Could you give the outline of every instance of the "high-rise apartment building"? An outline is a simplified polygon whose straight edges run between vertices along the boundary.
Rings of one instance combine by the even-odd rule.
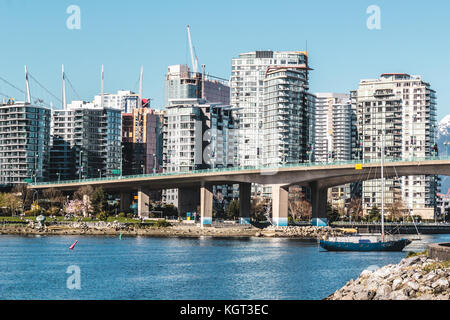
[[[315,114],[310,112],[310,117],[306,116],[308,112],[307,109],[313,105],[313,96],[307,94],[308,84],[308,57],[307,52],[289,51],[255,51],[240,54],[238,58],[232,59],[231,98],[231,103],[236,110],[239,121],[238,153],[240,166],[257,166],[265,163],[283,163],[284,159],[298,157],[302,160],[304,148],[311,149],[310,145],[305,145],[306,141],[311,142],[311,136],[307,136],[312,124],[310,120]],[[272,130],[281,130],[283,136],[290,135],[290,139],[298,139],[298,145],[282,150],[281,154],[274,151],[275,145],[280,143],[264,133],[265,129]],[[290,113],[296,120],[296,124],[292,130],[297,130],[301,137],[295,137],[292,132],[288,133],[283,129],[290,124],[286,112]],[[267,141],[266,151],[273,150],[268,154],[269,158],[265,160],[264,146]],[[277,105],[283,106],[279,111]]]
[[[209,103],[201,99],[172,99],[170,105],[166,107],[166,112],[164,116],[163,139],[163,172],[186,172],[200,169],[221,168],[235,166],[234,143],[234,121],[231,106]],[[179,198],[177,189],[163,191],[163,198],[164,202],[172,203],[182,211],[185,207]],[[225,188],[221,188],[223,194],[227,195],[229,191]]]
[[[184,172],[199,169],[228,167],[235,164],[234,118],[229,104],[230,100],[230,89],[228,81],[207,75],[203,65],[202,73],[191,72],[187,65],[174,65],[168,67],[165,83],[165,110],[163,136],[163,172]],[[163,191],[163,201],[174,204],[182,215],[191,206],[186,204],[190,199],[194,199],[199,195],[195,194],[186,197],[186,192],[179,193],[177,189]],[[215,190],[221,189],[222,195],[230,193],[227,187],[216,187]],[[188,210],[196,210],[195,207]]]
[[[52,120],[52,138],[50,179],[55,180],[62,180],[111,176],[120,174],[121,166],[121,110],[117,109],[102,107],[94,102],[74,101],[63,110],[54,110]]]
[[[26,182],[43,181],[48,177],[49,162],[51,110],[48,108],[10,99],[9,101],[0,104],[0,185],[14,185]]]
[[[263,165],[282,165],[288,163],[301,163],[310,161],[310,156],[312,156],[312,150],[313,126],[315,114],[314,110],[315,106],[315,96],[308,93],[308,66],[304,66],[295,68],[289,67],[269,67],[266,72],[265,78],[263,81],[264,96],[263,97],[263,133],[264,137],[262,155]]]
[[[352,127],[354,119],[350,99],[348,94],[328,93],[315,93],[316,97],[316,111],[315,134],[315,161],[324,163],[336,161],[350,160],[352,151]]]
[[[325,163],[343,161],[347,161],[352,159],[352,152],[355,145],[356,138],[356,114],[352,108],[349,94],[331,93],[315,93],[316,97],[315,147],[315,161]],[[346,204],[350,199],[352,195],[356,191],[357,185],[346,184],[348,185],[333,187],[328,190],[328,200],[334,208],[344,210]]]
[[[381,75],[379,79],[360,80],[358,91],[352,93],[352,99],[357,115],[359,153],[364,160],[382,159],[382,138],[385,142],[385,158],[390,159],[408,159],[417,157],[421,158],[435,155],[433,148],[436,142],[436,94],[429,83],[423,81],[420,76],[411,76],[407,74],[394,74],[390,73]],[[410,209],[412,213],[428,217],[434,213],[436,205],[436,199],[437,177],[420,175],[386,179],[385,197],[387,206],[396,203],[405,209]],[[381,180],[372,180],[363,182],[362,199],[365,212],[376,206],[381,207]]]

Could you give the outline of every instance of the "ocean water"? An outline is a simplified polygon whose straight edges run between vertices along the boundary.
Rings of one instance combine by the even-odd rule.
[[[59,236],[43,236],[23,237],[2,235],[0,239],[0,299],[30,299],[61,300],[72,299],[105,300],[116,299],[135,300],[176,300],[180,299],[207,300],[211,299],[230,300],[242,299],[309,300],[323,299],[344,285],[348,280],[356,278],[365,268],[374,268],[398,262],[406,256],[406,252],[328,252],[320,249],[316,242],[287,239],[253,238],[163,238],[125,237],[121,240],[117,237]],[[427,243],[450,241],[450,235],[423,236],[422,241],[411,244],[406,250],[417,251],[424,250]],[[77,244],[73,250],[68,249],[77,239]]]

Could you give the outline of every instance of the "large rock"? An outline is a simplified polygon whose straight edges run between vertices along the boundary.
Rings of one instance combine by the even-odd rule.
[[[392,288],[394,291],[400,289],[402,285],[403,281],[401,278],[397,278],[393,281]]]
[[[380,286],[376,292],[376,294],[375,298],[378,300],[385,300],[389,299],[390,293],[391,295],[392,290],[390,286],[386,284],[384,284]]]
[[[423,294],[417,297],[417,300],[433,300],[434,298],[435,297],[431,294],[428,293],[424,294]]]
[[[403,259],[400,264],[400,265],[405,266],[410,266],[420,261],[420,256],[414,256],[412,257]]]
[[[449,283],[447,279],[438,279],[438,280],[433,283],[432,283],[431,287],[432,287],[435,293],[439,293],[449,288]]]
[[[419,290],[419,284],[417,282],[413,281],[409,281],[407,284],[407,286],[411,288],[412,290],[417,291]]]
[[[391,274],[389,269],[387,268],[383,268],[376,270],[373,274],[373,276],[378,277],[382,279],[384,279],[386,278]]]
[[[401,291],[393,291],[390,296],[389,299],[390,300],[408,300],[408,297]]]
[[[370,270],[366,269],[362,271],[360,275],[360,278],[367,278],[371,276],[372,276],[373,272]]]
[[[368,292],[364,291],[360,291],[362,292],[357,292],[354,296],[354,300],[368,300]]]

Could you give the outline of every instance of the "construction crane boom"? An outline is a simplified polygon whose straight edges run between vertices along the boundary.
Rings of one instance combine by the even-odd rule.
[[[195,73],[197,73],[197,67],[198,61],[197,57],[194,53],[194,48],[192,44],[192,42],[190,30],[190,26],[188,24],[187,27],[188,39],[189,43],[191,56],[192,66],[193,70],[191,70]]]

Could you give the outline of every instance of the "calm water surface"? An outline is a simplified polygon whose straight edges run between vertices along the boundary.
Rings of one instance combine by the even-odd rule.
[[[365,268],[397,263],[406,256],[405,252],[358,252],[345,253],[327,252],[319,249],[317,243],[286,239],[248,238],[237,239],[185,238],[138,238],[74,237],[34,237],[0,236],[0,299],[201,299],[222,299],[226,300],[241,299],[322,299],[341,287],[349,280],[357,277]],[[81,290],[71,290],[67,288],[67,268],[72,265],[78,265],[81,271]],[[423,250],[429,242],[450,242],[450,235],[423,236],[422,242],[415,242],[406,249],[413,251]],[[79,241],[73,251],[67,249],[75,240]]]

